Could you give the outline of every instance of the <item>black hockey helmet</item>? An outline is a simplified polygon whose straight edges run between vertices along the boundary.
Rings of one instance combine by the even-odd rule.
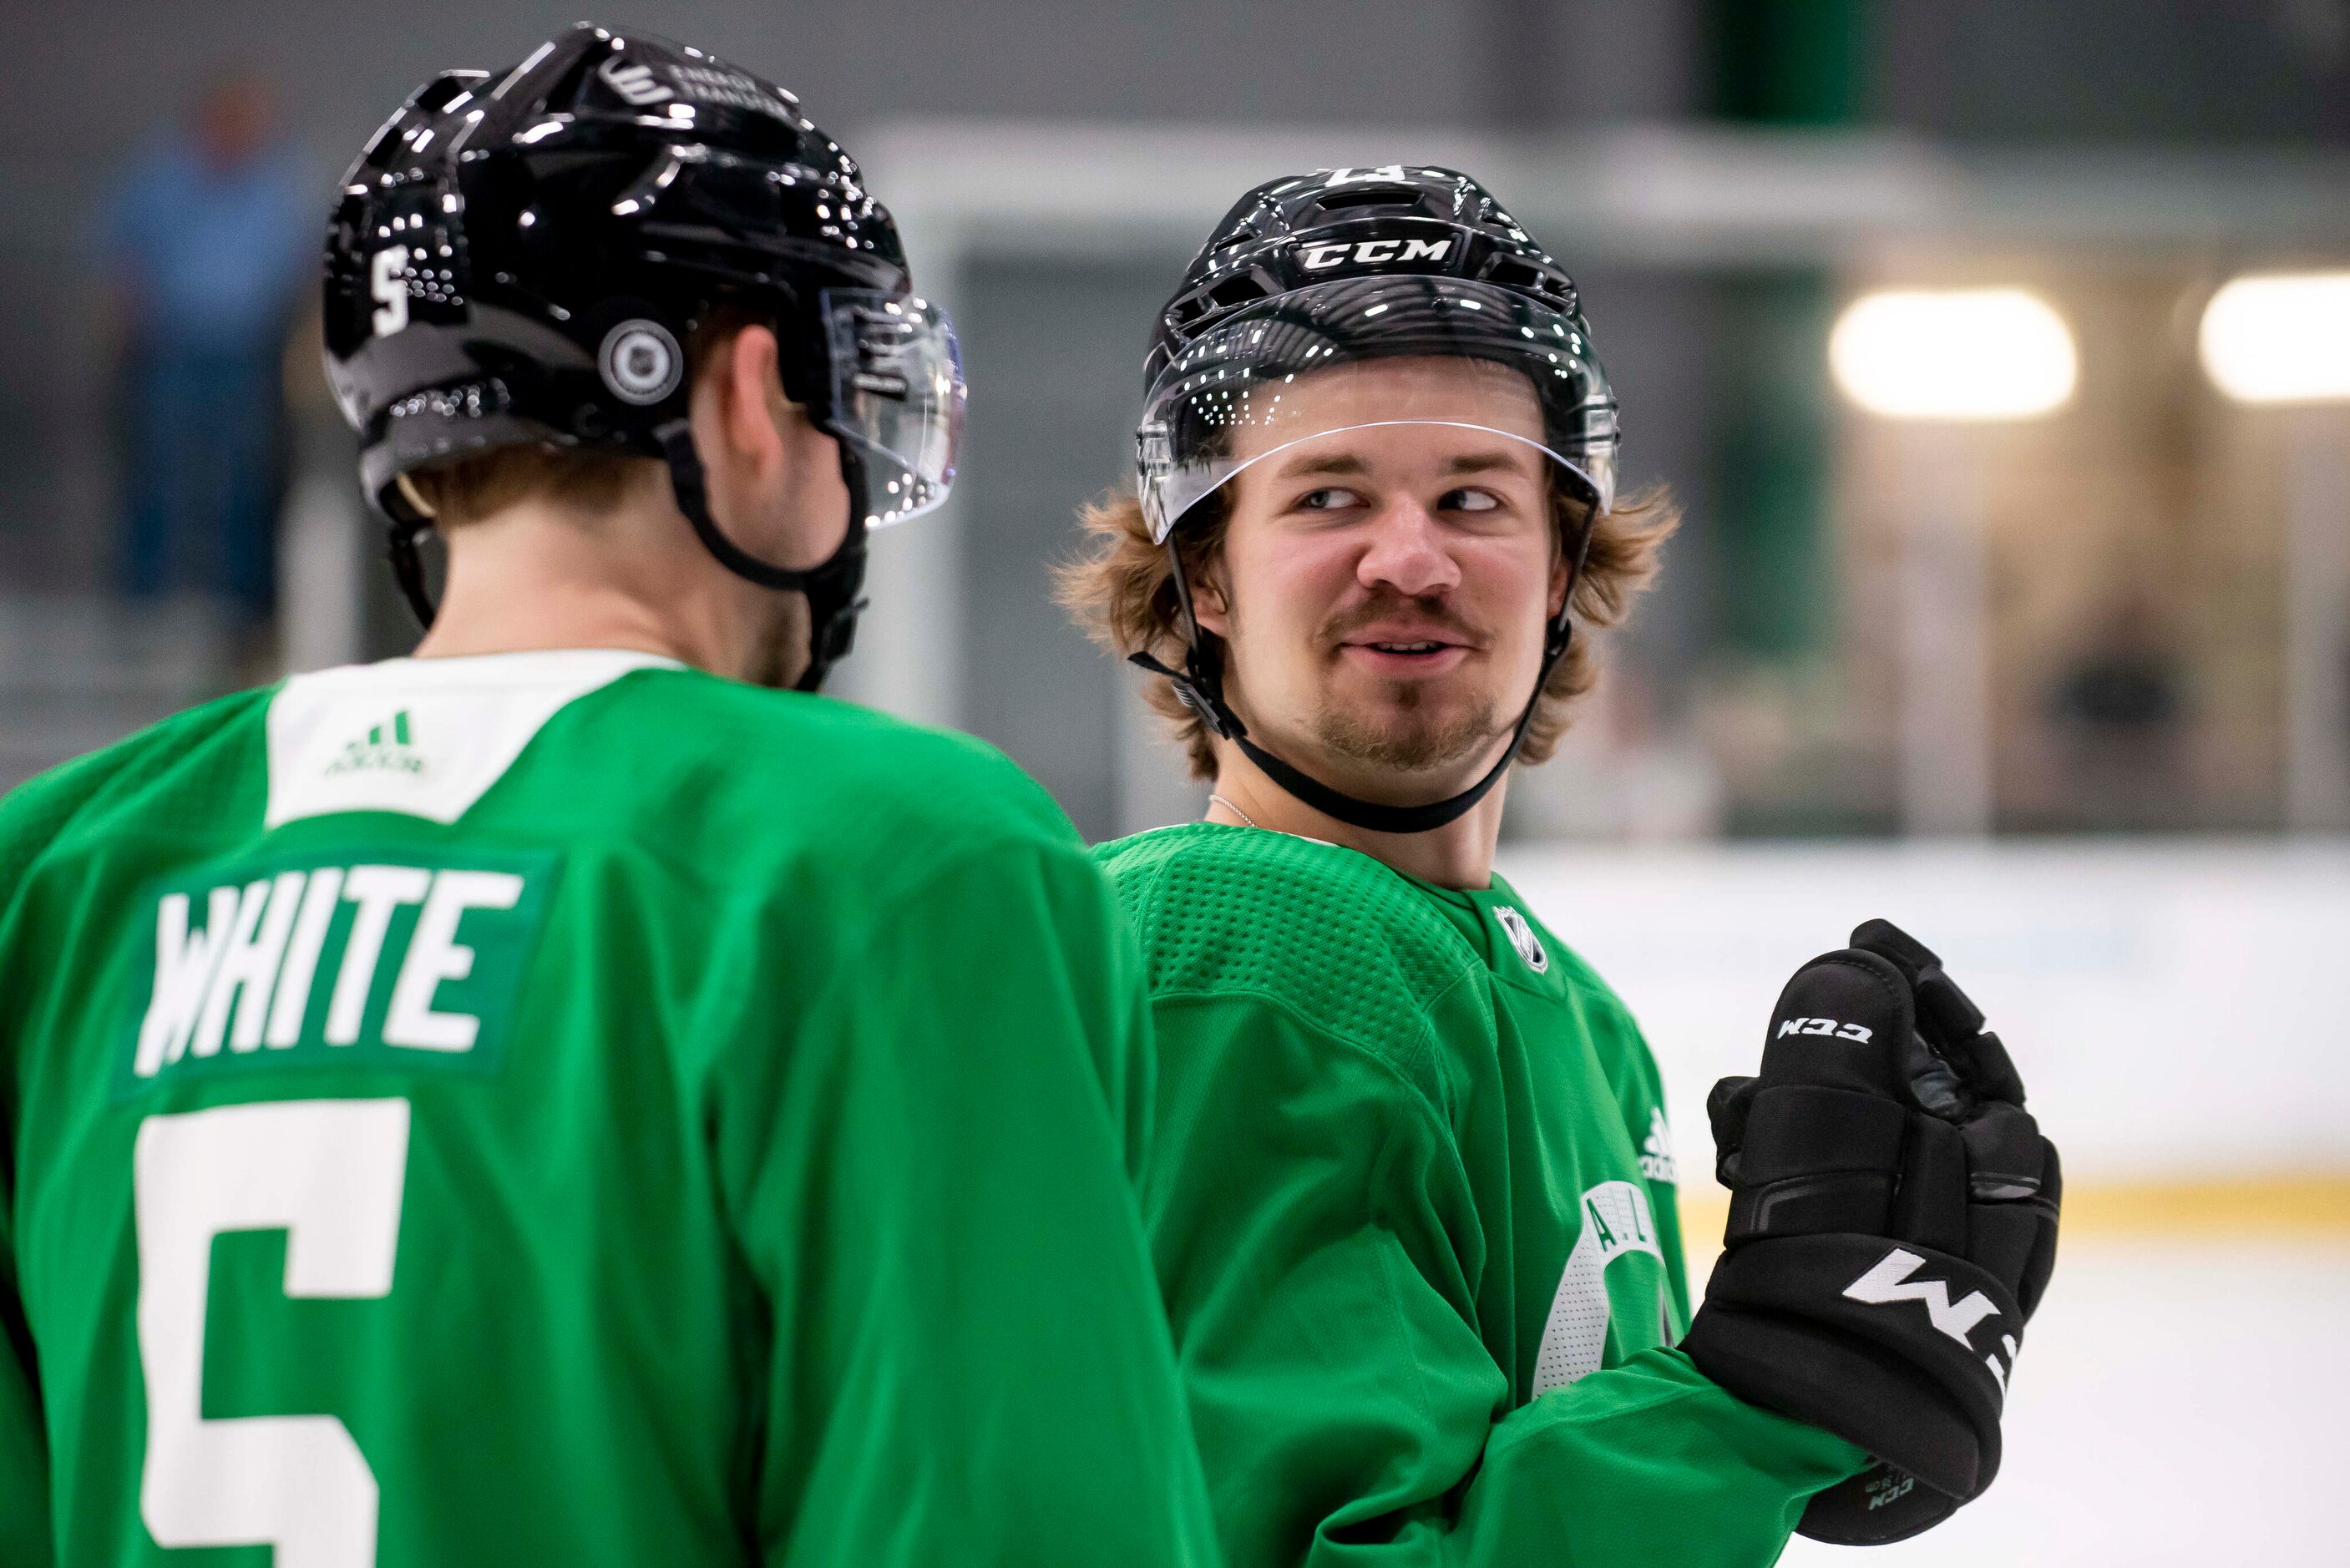
[[[1220,647],[1189,615],[1190,591],[1173,537],[1188,514],[1247,467],[1297,442],[1369,424],[1471,423],[1544,452],[1559,489],[1580,504],[1563,545],[1571,574],[1579,573],[1592,523],[1612,505],[1617,432],[1616,403],[1570,276],[1476,181],[1449,169],[1393,166],[1328,170],[1272,181],[1247,193],[1222,220],[1158,317],[1146,366],[1146,400],[1137,449],[1139,496],[1155,538],[1167,545],[1186,615],[1189,646],[1183,672],[1140,654],[1134,661],[1170,679],[1189,707],[1289,792],[1336,818],[1380,832],[1423,832],[1458,818],[1491,791],[1516,755],[1549,676],[1572,636],[1565,607],[1547,628],[1542,671],[1507,751],[1483,778],[1460,794],[1425,805],[1398,806],[1355,800],[1259,748],[1222,697]],[[1543,441],[1483,424],[1450,392],[1423,407],[1361,368],[1387,358],[1466,358],[1493,365],[1520,400],[1530,387],[1541,409]],[[1302,376],[1315,378],[1318,395],[1305,399],[1290,391]]]
[[[814,622],[807,690],[850,648],[869,530],[935,508],[951,485],[964,393],[955,340],[942,312],[914,296],[896,228],[847,154],[804,115],[794,95],[695,48],[582,23],[503,74],[448,71],[423,87],[377,133],[347,175],[327,239],[324,316],[327,372],[344,415],[361,436],[364,488],[392,523],[392,561],[412,605],[430,622],[416,545],[432,524],[405,476],[502,447],[526,444],[598,449],[666,459],[681,509],[721,563],[754,582],[806,594]],[[785,394],[837,440],[852,507],[848,535],[832,559],[800,572],[749,556],[710,517],[689,423],[688,344],[723,309],[775,325]]]

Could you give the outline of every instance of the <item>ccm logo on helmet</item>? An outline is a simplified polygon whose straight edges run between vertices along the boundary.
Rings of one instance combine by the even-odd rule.
[[[1359,264],[1445,260],[1452,241],[1451,236],[1427,240],[1379,240],[1319,243],[1301,246],[1302,265],[1308,271],[1337,266],[1350,258]]]

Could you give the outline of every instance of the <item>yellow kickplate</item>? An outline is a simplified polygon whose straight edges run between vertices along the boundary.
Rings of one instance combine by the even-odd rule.
[[[2182,1234],[2213,1236],[2253,1232],[2265,1234],[2350,1235],[2350,1176],[2084,1187],[2064,1194],[2063,1225],[2064,1234]]]
[[[2251,1235],[2350,1238],[2350,1175],[2069,1186],[2064,1199],[2063,1236],[2067,1241],[2085,1236],[2170,1236],[2214,1239]],[[1717,1248],[1727,1213],[1727,1198],[1716,1192],[1683,1190],[1680,1197],[1683,1232],[1693,1253],[1709,1254]]]

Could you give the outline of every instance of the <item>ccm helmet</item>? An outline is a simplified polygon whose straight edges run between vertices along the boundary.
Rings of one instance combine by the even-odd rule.
[[[327,238],[324,312],[327,372],[341,410],[361,438],[361,482],[390,524],[391,559],[404,593],[427,625],[432,617],[417,549],[432,523],[407,476],[504,447],[527,444],[640,454],[667,462],[679,507],[715,558],[751,582],[805,593],[812,611],[811,662],[799,686],[813,691],[852,642],[868,531],[936,508],[949,493],[965,396],[956,342],[944,313],[914,296],[896,226],[843,150],[804,115],[794,95],[695,48],[583,23],[504,73],[448,71],[424,86],[380,129],[346,176]],[[722,310],[774,325],[785,392],[837,440],[852,508],[845,541],[823,565],[795,571],[749,556],[712,519],[690,425],[687,345]]]
[[[1504,754],[1476,784],[1443,801],[1406,807],[1360,800],[1316,780],[1258,746],[1223,697],[1219,640],[1198,626],[1174,535],[1199,508],[1245,468],[1301,441],[1372,425],[1466,422],[1458,401],[1416,408],[1409,386],[1362,373],[1378,360],[1410,357],[1469,357],[1514,372],[1532,387],[1542,410],[1543,441],[1501,428],[1490,432],[1542,452],[1558,490],[1579,504],[1564,544],[1571,596],[1595,520],[1612,504],[1617,432],[1615,401],[1569,276],[1473,179],[1441,168],[1391,166],[1324,171],[1272,181],[1244,195],[1218,226],[1159,317],[1146,367],[1145,413],[1137,435],[1139,500],[1156,540],[1167,545],[1185,619],[1186,667],[1179,672],[1145,653],[1131,661],[1169,679],[1188,706],[1289,793],[1337,819],[1378,832],[1424,832],[1456,819],[1486,795],[1515,758],[1548,678],[1572,636],[1565,607],[1547,626],[1541,672]],[[1302,378],[1315,377],[1317,395],[1303,400],[1288,390]]]

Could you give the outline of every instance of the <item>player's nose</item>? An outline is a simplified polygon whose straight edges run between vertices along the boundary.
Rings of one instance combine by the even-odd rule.
[[[1357,582],[1366,588],[1385,588],[1415,599],[1455,587],[1462,580],[1459,566],[1446,548],[1440,528],[1428,507],[1409,493],[1389,497],[1370,521],[1365,550],[1357,564]]]

